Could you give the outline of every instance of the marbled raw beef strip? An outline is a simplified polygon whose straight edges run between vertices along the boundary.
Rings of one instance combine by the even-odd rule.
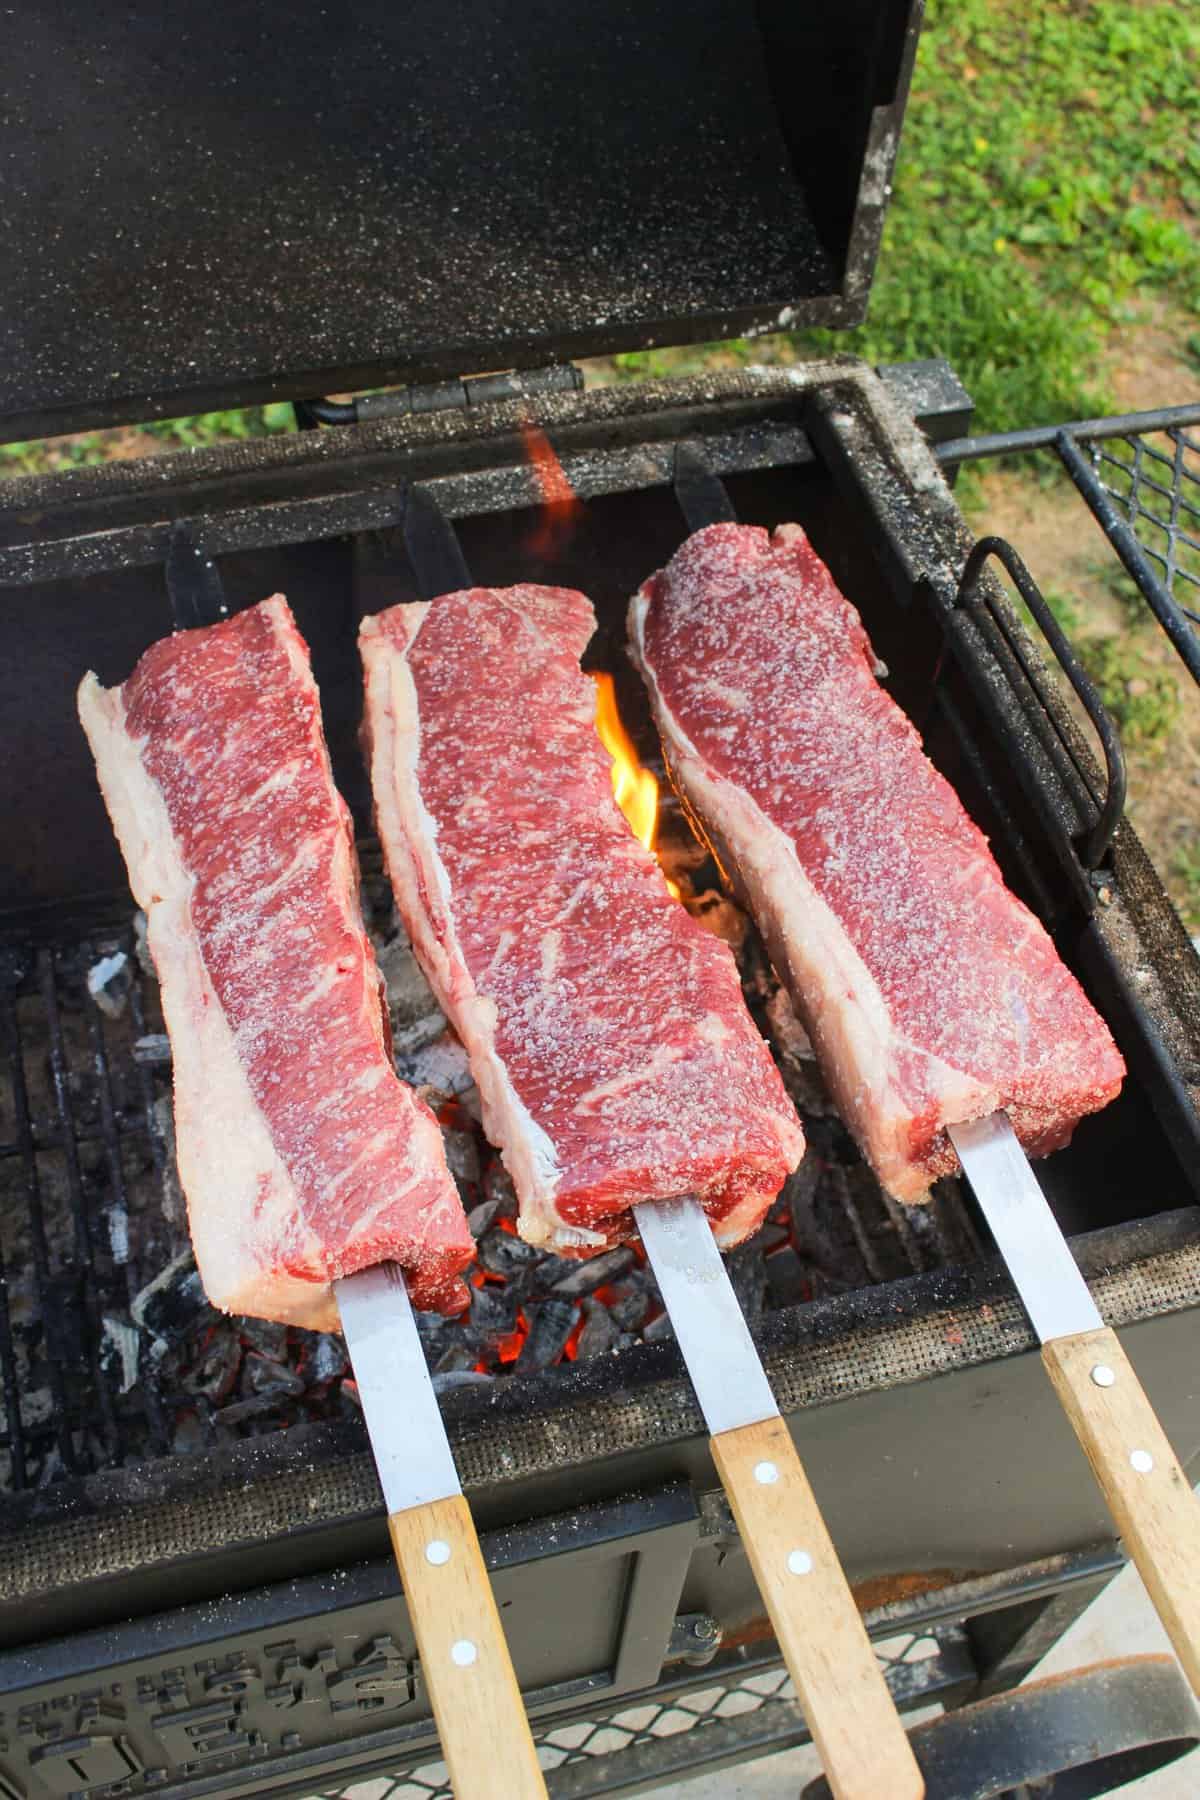
[[[932,1180],[959,1167],[944,1127],[1006,1109],[1026,1150],[1041,1155],[1066,1144],[1078,1119],[1105,1106],[1119,1090],[1125,1068],[1107,1030],[1035,917],[1006,888],[986,842],[949,785],[924,756],[918,733],[876,680],[877,665],[861,621],[797,525],[762,529],[721,523],[695,533],[630,603],[630,647],[647,683],[674,782],[752,911],[810,1036],[838,1106],[885,1187],[901,1201],[920,1201]]]
[[[745,1007],[732,954],[671,899],[655,859],[633,836],[612,797],[609,760],[595,732],[595,688],[578,663],[596,624],[589,601],[576,592],[531,585],[450,593],[429,604],[400,605],[364,622],[362,635],[372,779],[380,830],[397,903],[429,979],[469,1051],[489,1134],[500,1149],[520,1195],[520,1232],[533,1242],[582,1253],[633,1234],[630,1203],[691,1192],[700,1197],[721,1243],[735,1243],[754,1229],[803,1151],[803,1135],[768,1051]]]
[[[466,1298],[458,1273],[474,1249],[433,1116],[392,1071],[383,988],[359,910],[350,815],[334,787],[307,650],[283,598],[277,596],[212,627],[182,632],[149,648],[124,686],[105,690],[91,673],[79,687],[79,710],[136,898],[145,911],[173,1055],[177,1154],[198,1265],[210,1300],[225,1309],[325,1330],[337,1326],[332,1280],[387,1258],[403,1264],[416,1305],[449,1308]]]

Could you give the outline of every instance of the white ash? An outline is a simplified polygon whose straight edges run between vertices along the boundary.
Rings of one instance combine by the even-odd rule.
[[[122,1266],[128,1263],[130,1259],[129,1215],[124,1203],[114,1202],[107,1208],[107,1220],[111,1252],[115,1263]]]
[[[160,1095],[153,1104],[154,1128],[163,1150],[162,1193],[161,1197],[163,1214],[172,1227],[184,1227],[186,1220],[186,1205],[177,1169],[173,1105],[171,1095]]]
[[[148,922],[145,914],[139,909],[134,916],[134,953],[139,968],[144,976],[151,981],[156,981],[156,973],[148,942]]]
[[[129,957],[123,950],[101,957],[88,971],[87,980],[88,991],[98,1008],[111,1019],[117,1019],[125,1012],[132,984],[132,974]]]

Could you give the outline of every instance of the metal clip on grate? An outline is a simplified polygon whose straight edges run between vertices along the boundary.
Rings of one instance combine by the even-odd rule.
[[[1035,692],[1041,693],[1038,670],[1031,663],[1020,635],[1013,632],[1006,612],[980,591],[980,576],[989,557],[996,556],[1011,577],[1096,730],[1105,756],[1107,781],[1103,800],[1093,794],[1099,813],[1081,848],[1081,861],[1090,872],[1099,866],[1109,847],[1124,808],[1126,792],[1126,767],[1119,734],[1099,695],[1050,610],[1023,559],[1005,539],[991,536],[978,540],[967,559],[957,593],[957,606],[984,606]]]

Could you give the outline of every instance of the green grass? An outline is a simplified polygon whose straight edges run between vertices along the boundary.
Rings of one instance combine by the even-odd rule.
[[[1111,399],[1098,368],[1107,338],[1153,297],[1167,297],[1194,316],[1200,305],[1200,8],[1153,0],[930,0],[904,130],[895,184],[866,326],[850,333],[820,331],[791,339],[794,350],[849,349],[876,363],[940,355],[950,359],[976,400],[978,428],[1003,429],[1103,411]],[[1180,380],[1200,364],[1199,334],[1180,348]]]
[[[142,428],[150,434],[167,441],[171,447],[205,445],[221,439],[244,438],[273,434],[293,429],[295,423],[293,409],[289,403],[274,403],[248,409],[223,411],[151,423]]]
[[[294,414],[290,403],[276,403],[246,409],[221,411],[146,423],[129,429],[164,441],[165,447],[173,449],[204,445],[223,440],[273,434],[294,428]],[[0,476],[50,472],[68,467],[93,465],[110,459],[113,432],[99,432],[41,441],[0,444]]]
[[[1125,747],[1153,757],[1161,756],[1181,711],[1179,687],[1173,674],[1143,654],[1126,634],[1087,635],[1076,640],[1075,648],[1119,730]]]
[[[1109,398],[1095,370],[1107,335],[1153,294],[1169,295],[1193,313],[1200,305],[1200,11],[1176,4],[1065,0],[931,0],[909,104],[896,185],[866,327],[836,341],[876,362],[945,354],[974,393],[980,427],[1002,429],[1103,410]]]

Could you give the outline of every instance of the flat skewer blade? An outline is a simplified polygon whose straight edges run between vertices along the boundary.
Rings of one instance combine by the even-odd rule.
[[[711,1436],[778,1415],[778,1408],[704,1212],[695,1197],[637,1204],[633,1209],[639,1232]]]
[[[338,1308],[388,1513],[461,1494],[461,1486],[428,1370],[402,1271],[393,1263],[383,1263],[334,1282]]]
[[[948,1127],[948,1134],[1040,1342],[1102,1329],[1103,1320],[1006,1114],[999,1111],[982,1120]]]

